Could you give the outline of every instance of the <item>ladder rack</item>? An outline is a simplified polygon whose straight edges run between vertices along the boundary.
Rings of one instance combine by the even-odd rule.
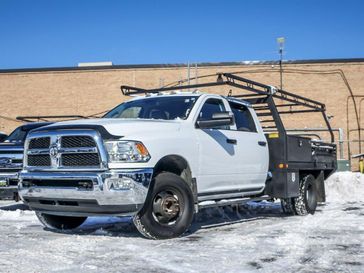
[[[332,142],[334,142],[334,136],[326,112],[325,104],[275,87],[254,81],[229,73],[216,73],[217,80],[205,83],[166,87],[151,89],[146,89],[123,85],[120,87],[123,95],[146,94],[153,94],[164,92],[190,89],[204,88],[218,86],[230,86],[250,92],[249,94],[234,94],[231,90],[227,97],[230,97],[243,100],[249,102],[255,110],[263,125],[263,129],[277,129],[278,132],[287,135],[281,119],[280,115],[288,114],[309,113],[320,112],[322,115],[330,133]],[[279,104],[275,103],[274,99],[278,100]]]

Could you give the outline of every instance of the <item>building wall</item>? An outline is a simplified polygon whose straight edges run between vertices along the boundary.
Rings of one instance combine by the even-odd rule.
[[[17,116],[23,115],[67,115],[71,114],[84,115],[90,115],[105,111],[128,99],[120,93],[120,85],[134,85],[146,88],[158,87],[187,77],[187,67],[156,67],[152,68],[128,68],[84,70],[44,71],[40,72],[32,71],[0,71],[0,131],[10,132],[21,123],[14,121]],[[345,140],[347,137],[347,126],[346,107],[349,91],[339,73],[342,69],[355,95],[364,95],[364,62],[351,62],[343,63],[332,63],[285,64],[283,77],[284,89],[325,103],[327,107],[327,113],[333,117],[331,121],[332,127],[345,129]],[[213,74],[220,72],[242,72],[241,76],[267,84],[279,86],[279,67],[275,65],[267,65],[261,64],[243,65],[217,66],[202,66],[197,69],[198,76]],[[323,119],[318,115],[295,115],[285,117],[285,122],[288,128],[324,127]],[[349,129],[357,129],[352,101],[349,99]],[[217,87],[206,90],[214,93],[227,94],[230,89]],[[352,154],[358,153],[358,143],[351,143]],[[350,139],[358,139],[358,132],[352,131]],[[361,109],[362,120],[360,125],[364,128],[364,109]],[[191,78],[195,75],[196,69],[191,67]],[[214,78],[204,78],[198,80],[200,83]],[[345,157],[347,158],[347,145],[345,145]],[[360,107],[364,108],[363,100]],[[360,97],[357,101],[359,107]]]

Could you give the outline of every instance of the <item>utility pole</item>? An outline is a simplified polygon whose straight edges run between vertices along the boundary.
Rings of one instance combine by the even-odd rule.
[[[188,70],[187,71],[188,85],[190,85],[190,62],[187,63],[187,68]]]
[[[195,65],[195,84],[198,84],[198,66],[196,62]]]
[[[187,73],[188,85],[190,85],[190,76],[191,78],[190,69],[190,63],[188,60],[187,67]],[[190,92],[190,89],[188,89],[188,92]]]
[[[284,37],[280,37],[276,39],[279,46],[280,62],[279,60],[280,70],[280,89],[283,90],[283,68],[282,66],[283,54],[285,39]]]

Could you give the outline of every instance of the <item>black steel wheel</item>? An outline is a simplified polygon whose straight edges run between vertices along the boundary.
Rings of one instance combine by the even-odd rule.
[[[183,213],[183,204],[180,203],[183,202],[183,198],[182,194],[179,190],[172,188],[168,188],[158,193],[157,193],[153,200],[153,209],[152,214],[156,221],[162,225],[173,225],[181,214]],[[182,209],[181,207],[182,204]]]
[[[297,215],[301,215],[314,214],[316,210],[317,204],[317,190],[315,182],[315,179],[313,175],[306,175],[308,176],[304,176],[300,182],[300,189],[299,196],[295,198],[294,199],[294,208],[297,214]]]
[[[36,215],[41,223],[46,227],[51,229],[64,230],[71,230],[76,228],[80,226],[86,221],[87,217],[81,217],[61,216],[48,214],[37,212],[36,211]]]
[[[154,180],[154,186],[151,195],[147,200],[143,208],[133,219],[135,225],[141,234],[146,237],[152,239],[165,239],[177,237],[183,234],[191,224],[193,218],[194,210],[193,194],[187,183],[179,176],[172,173],[164,172],[157,175]]]

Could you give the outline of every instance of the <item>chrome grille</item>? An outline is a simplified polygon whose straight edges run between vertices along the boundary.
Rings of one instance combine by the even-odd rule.
[[[95,166],[100,164],[100,162],[99,157],[97,153],[81,153],[77,154],[63,154],[61,158],[61,165],[64,166]]]
[[[50,137],[42,137],[40,138],[34,138],[30,140],[29,145],[29,149],[38,149],[49,148],[50,146]]]
[[[41,166],[43,171],[47,169],[56,170],[85,170],[104,169],[107,161],[107,156],[102,141],[97,132],[90,130],[64,130],[58,131],[37,132],[31,133],[28,137],[24,160],[25,168],[30,169],[37,169]]]
[[[31,166],[51,166],[51,159],[49,155],[28,155],[28,165]]]
[[[61,139],[61,147],[63,148],[67,148],[86,147],[96,147],[96,144],[93,138],[89,136],[63,136]]]

